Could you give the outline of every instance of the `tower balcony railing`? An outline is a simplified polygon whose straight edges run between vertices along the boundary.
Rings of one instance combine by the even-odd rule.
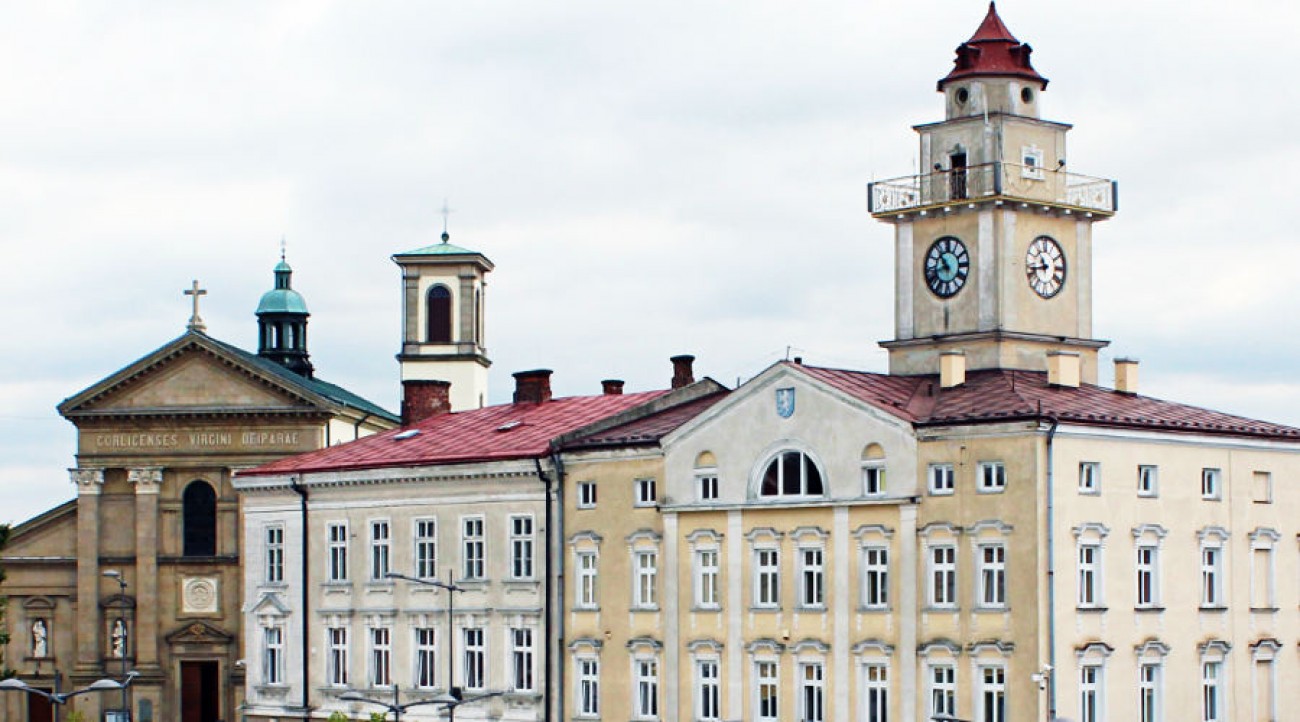
[[[868,211],[875,216],[888,216],[935,207],[986,200],[1000,199],[1043,204],[1108,215],[1117,211],[1118,190],[1116,181],[1035,166],[1001,162],[989,163],[873,182],[868,185]]]

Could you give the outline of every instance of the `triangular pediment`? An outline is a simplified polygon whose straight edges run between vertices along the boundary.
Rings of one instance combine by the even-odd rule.
[[[250,357],[198,333],[188,333],[63,402],[58,409],[67,417],[182,413],[240,413],[327,410],[332,404],[302,386],[289,380],[286,373],[267,368],[264,360]]]
[[[258,616],[284,616],[288,615],[290,611],[289,607],[285,604],[280,595],[274,592],[264,592],[256,605],[251,609],[251,613]]]
[[[199,621],[195,621],[174,631],[166,636],[166,640],[172,644],[229,644],[235,640],[233,635],[215,626]]]

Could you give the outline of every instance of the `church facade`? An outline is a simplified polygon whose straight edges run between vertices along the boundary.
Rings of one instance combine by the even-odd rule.
[[[264,295],[258,309],[259,348],[254,354],[209,336],[198,314],[197,289],[194,314],[185,334],[62,402],[58,411],[77,427],[77,459],[70,473],[77,498],[16,527],[3,556],[9,641],[5,663],[33,686],[49,690],[81,688],[101,678],[121,679],[126,669],[139,673],[128,693],[78,696],[73,705],[89,719],[121,719],[126,707],[137,721],[213,722],[237,718],[245,673],[241,631],[242,515],[231,480],[235,471],[390,428],[398,419],[384,409],[314,376],[307,351],[307,307],[290,283],[290,268],[282,261],[275,271],[275,287]],[[5,720],[52,721],[56,712],[35,695],[0,695]]]

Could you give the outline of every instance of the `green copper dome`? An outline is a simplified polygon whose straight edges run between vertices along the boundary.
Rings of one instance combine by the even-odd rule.
[[[274,269],[275,281],[275,287],[267,292],[262,296],[256,311],[258,315],[269,313],[286,313],[307,315],[309,313],[304,299],[299,293],[291,288],[290,281],[292,269],[283,258]]]

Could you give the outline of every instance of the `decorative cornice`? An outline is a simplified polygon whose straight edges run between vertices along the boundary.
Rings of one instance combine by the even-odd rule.
[[[853,533],[860,543],[864,543],[870,536],[879,536],[887,539],[892,538],[893,533],[893,529],[887,526],[879,524],[863,524],[856,529]]]
[[[104,470],[100,468],[73,468],[68,470],[73,484],[77,486],[79,495],[96,495],[100,493],[104,480]]]

